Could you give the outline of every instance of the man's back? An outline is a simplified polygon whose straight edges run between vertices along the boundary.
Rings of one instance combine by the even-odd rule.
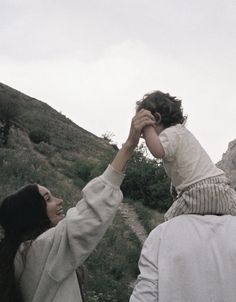
[[[174,302],[236,302],[236,218],[232,216],[218,216],[182,215],[160,225],[151,232],[144,245],[139,264],[141,273],[133,293],[130,300],[132,302]]]

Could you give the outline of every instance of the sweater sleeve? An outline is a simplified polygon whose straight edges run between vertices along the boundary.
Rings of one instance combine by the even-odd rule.
[[[160,228],[158,227],[151,232],[146,240],[142,249],[141,254],[139,261],[139,267],[140,273],[137,279],[135,287],[129,301],[132,302],[159,302],[158,283],[158,254],[160,242]]]
[[[64,279],[73,271],[84,262],[94,249],[105,233],[113,218],[123,197],[120,186],[125,175],[114,170],[111,165],[109,166],[102,175],[89,182],[87,186],[82,190],[83,198],[77,203],[76,207],[69,209],[65,218],[52,230],[48,230],[53,233],[52,244],[46,263],[47,271],[51,278],[58,282]]]

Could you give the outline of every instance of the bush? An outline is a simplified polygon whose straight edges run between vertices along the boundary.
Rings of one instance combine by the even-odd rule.
[[[78,181],[78,177],[85,184],[90,180],[98,176],[103,173],[108,165],[112,160],[114,157],[114,153],[113,151],[111,152],[104,152],[103,157],[98,161],[91,160],[87,159],[80,159],[75,161],[70,168],[67,169],[66,173],[69,177],[73,178],[76,185]]]
[[[1,121],[0,128],[0,138],[3,145],[7,145],[10,131],[10,129],[15,122],[16,122],[18,117],[20,113],[18,104],[16,100],[15,100],[13,96],[10,96],[1,92],[0,93],[0,123]]]
[[[151,208],[157,209],[161,211],[166,211],[171,205],[172,201],[169,190],[170,182],[165,172],[162,162],[155,159],[150,159],[146,154],[146,149],[142,144],[135,152],[132,159],[129,163],[129,168],[127,169],[126,176],[123,183],[122,188],[125,197],[135,200],[142,200],[145,205]]]
[[[86,182],[90,179],[92,168],[93,166],[91,162],[85,161],[77,161],[74,168],[76,171],[76,175],[80,177],[80,178]]]
[[[29,134],[30,140],[34,143],[39,144],[40,142],[49,143],[50,143],[50,137],[48,133],[44,130],[40,128],[36,128],[36,129],[31,130]]]
[[[20,113],[20,108],[18,103],[14,96],[10,95],[7,94],[0,91],[0,121],[4,122],[9,121],[15,121],[18,117]]]
[[[49,158],[53,156],[55,153],[55,149],[52,145],[48,145],[50,144],[43,142],[45,141],[42,141],[36,145],[35,148],[37,151],[46,156]]]
[[[95,166],[95,163],[89,160],[81,159],[76,161],[67,169],[67,171],[66,172],[68,176],[73,178],[75,183],[77,183],[78,179],[82,180],[82,184],[86,184],[92,177],[92,172]]]

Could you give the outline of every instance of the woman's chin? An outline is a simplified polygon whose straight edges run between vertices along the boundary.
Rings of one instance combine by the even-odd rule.
[[[52,226],[56,226],[59,222],[65,218],[65,214],[63,213],[59,213],[61,214],[58,214],[56,218],[52,221],[51,220]]]

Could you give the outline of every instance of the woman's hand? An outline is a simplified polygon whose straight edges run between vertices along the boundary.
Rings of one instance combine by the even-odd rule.
[[[152,115],[150,111],[143,109],[140,110],[140,111],[136,113],[136,114],[133,118],[131,124],[129,135],[125,144],[127,144],[134,147],[134,148],[137,146],[142,133],[143,128],[144,128],[147,126],[154,126],[155,124],[155,119],[153,115]]]
[[[131,157],[138,143],[141,136],[142,130],[144,127],[155,124],[155,119],[151,113],[150,111],[143,109],[136,113],[136,114],[133,118],[131,124],[129,133],[128,137],[126,141],[122,146],[122,147],[118,152],[112,163],[113,168],[117,170],[117,171],[124,172],[127,162]]]

